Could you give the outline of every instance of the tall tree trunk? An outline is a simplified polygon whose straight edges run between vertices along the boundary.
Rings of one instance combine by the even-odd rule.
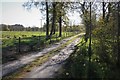
[[[111,10],[111,3],[109,3],[108,6],[108,13],[106,17],[106,20],[104,21],[108,22],[109,20],[109,18]]]
[[[55,25],[56,15],[56,11],[55,6],[56,8],[56,2],[53,2],[52,6],[53,4],[53,16],[52,23],[52,27],[50,35],[51,37],[53,33],[54,35],[55,31]]]
[[[62,35],[62,16],[60,16],[59,19],[59,37],[63,36]]]
[[[91,1],[90,4],[90,21],[89,34],[89,46],[88,50],[89,60],[89,65],[88,69],[89,67],[88,72],[88,77],[90,80],[92,76],[91,75],[91,53],[92,55],[91,50],[91,30],[92,24],[91,20],[92,22],[91,17]]]
[[[86,31],[85,36],[85,40],[87,43],[89,36],[89,25],[88,27],[89,23],[89,22],[85,20],[87,19],[84,19]],[[82,5],[81,3],[81,8],[83,15],[84,18],[86,13],[87,15],[88,13],[86,8],[85,10],[85,3],[84,1]]]
[[[49,33],[49,17],[48,6],[48,2],[46,0],[46,39],[48,39]]]
[[[118,31],[117,38],[117,42],[118,46],[117,44],[118,50],[118,56],[117,57],[118,61],[117,62],[118,68],[120,68],[120,49],[119,51],[120,47],[120,38],[119,40],[120,36],[120,0],[118,3],[118,14],[117,12],[118,18]]]
[[[102,2],[103,8],[103,21],[105,18],[105,4],[106,3]]]
[[[56,28],[54,24],[53,34],[55,34],[56,30]]]

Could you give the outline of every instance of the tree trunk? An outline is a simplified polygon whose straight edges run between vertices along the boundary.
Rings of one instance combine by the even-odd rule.
[[[54,24],[53,34],[55,34],[56,30],[56,28]]]
[[[59,19],[59,37],[63,36],[62,35],[62,16],[60,16]]]
[[[109,18],[111,10],[111,3],[109,3],[108,6],[108,13],[106,17],[106,20],[104,21],[108,22],[109,20]]]
[[[89,22],[88,21],[84,19],[86,31],[85,36],[85,40],[87,43],[89,36]],[[83,6],[81,8],[83,15],[84,18],[86,13],[87,15],[88,13],[86,8],[85,10],[85,2],[82,2],[84,3],[80,5]]]
[[[120,47],[120,38],[119,40],[120,32],[120,2],[118,2],[118,14],[117,12],[118,16],[118,31],[117,38],[117,42],[118,46],[117,44],[118,49],[118,53],[117,60],[118,58],[117,64],[119,69],[120,67],[120,49],[119,51]]]
[[[53,16],[52,23],[52,27],[51,31],[50,36],[55,33],[55,26],[56,14],[56,9],[55,11],[56,3],[54,1],[52,5],[53,5]]]
[[[48,6],[48,2],[46,0],[46,41],[48,39],[49,33],[49,17]]]
[[[105,4],[106,3],[102,2],[103,8],[103,21],[105,18]]]
[[[90,4],[90,22],[89,35],[89,46],[88,50],[89,60],[89,65],[88,69],[89,67],[88,72],[88,77],[90,80],[92,76],[91,75],[91,53],[92,55],[91,50],[91,29],[92,25],[91,20],[92,22],[91,17],[91,1]]]

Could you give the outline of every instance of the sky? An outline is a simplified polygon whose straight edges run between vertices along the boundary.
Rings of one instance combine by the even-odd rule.
[[[33,8],[29,11],[25,9],[22,5],[23,3],[27,1],[28,0],[2,0],[2,2],[0,2],[0,17],[1,21],[0,19],[0,24],[7,24],[12,25],[17,24],[21,24],[26,27],[33,26],[41,27],[41,25],[42,25],[47,21],[43,20],[42,18],[42,14],[37,8]],[[77,25],[80,24],[81,20],[81,18],[80,18],[78,13],[75,13],[75,15],[72,15],[72,14],[69,16],[70,22],[74,23],[73,22]],[[42,19],[42,21],[40,20]]]

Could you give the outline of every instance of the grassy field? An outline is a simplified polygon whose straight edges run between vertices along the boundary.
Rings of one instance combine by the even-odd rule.
[[[2,47],[13,46],[14,46],[15,43],[18,43],[18,39],[19,37],[23,40],[20,42],[26,43],[30,43],[31,41],[31,40],[35,42],[36,40],[35,41],[36,38],[35,37],[41,36],[42,41],[44,38],[45,40],[45,32],[41,32],[35,31],[37,32],[33,31],[2,31],[2,39],[1,37],[2,43]],[[63,32],[63,37],[61,38],[68,37],[64,35],[66,35],[66,34],[70,36],[70,35],[74,35],[73,34],[72,32],[65,32],[67,33]],[[53,40],[57,38],[55,37],[58,36],[58,32],[56,32],[55,36],[54,34],[52,38]],[[33,38],[34,36],[34,40]]]
[[[2,43],[2,47],[13,46],[15,42],[18,42],[16,41],[19,37],[22,38],[29,38],[33,36],[45,36],[45,32],[39,32],[25,31],[2,31],[2,39],[1,37]],[[26,41],[27,41],[27,40],[26,39]]]
[[[8,37],[12,38],[17,37],[15,38],[22,37],[31,37],[33,35],[40,36],[45,35],[45,32],[31,31],[2,31],[2,38],[4,39]]]
[[[53,35],[51,39],[47,40],[45,38],[45,32],[33,32],[17,31],[19,32],[15,31],[3,31],[2,34],[2,39],[1,37],[2,41],[2,52],[4,53],[2,61],[3,61],[3,63],[13,60],[17,58],[19,53],[22,53],[23,54],[27,52],[36,51],[41,50],[46,47],[53,43],[57,42],[65,38],[75,35],[75,33],[71,32],[64,32],[62,33],[62,37],[58,37],[58,32],[55,32],[57,33]],[[20,36],[20,41],[19,39]]]

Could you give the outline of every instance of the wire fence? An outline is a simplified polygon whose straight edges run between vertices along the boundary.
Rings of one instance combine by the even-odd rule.
[[[37,36],[33,35],[30,37],[19,37],[9,38],[4,42],[4,40],[2,45],[6,43],[5,42],[9,42],[6,46],[2,47],[2,55],[4,60],[3,61],[3,62],[7,60],[8,60],[8,58],[11,60],[13,60],[17,58],[15,57],[19,55],[17,54],[21,55],[29,52],[35,51],[39,51],[45,48],[46,47],[50,46],[49,45],[59,41],[65,38],[75,35],[77,33],[68,33],[70,32],[62,34],[62,37],[59,37],[58,34],[53,35],[49,40],[46,40],[45,36]]]

